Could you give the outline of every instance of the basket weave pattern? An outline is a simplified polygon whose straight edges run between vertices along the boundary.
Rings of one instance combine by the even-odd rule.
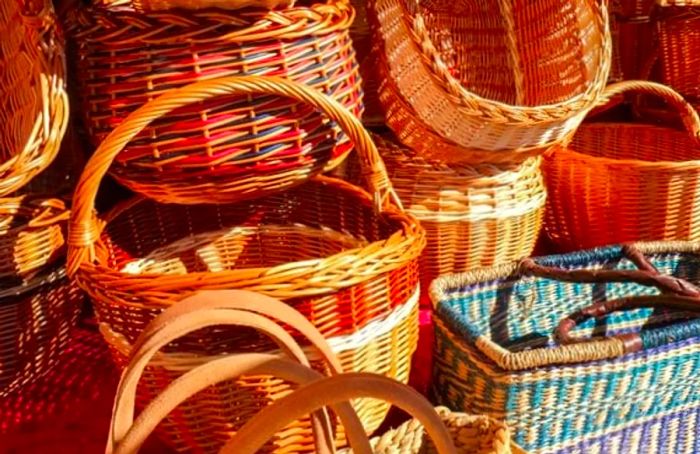
[[[355,10],[342,0],[276,11],[262,12],[258,10],[239,12],[208,10],[179,13],[167,11],[141,14],[124,7],[82,8],[72,15],[69,28],[78,44],[77,72],[83,107],[92,140],[96,145],[133,110],[164,92],[196,81],[243,74],[282,76],[308,85],[334,98],[358,116],[362,113],[361,83],[349,33]],[[283,97],[224,95],[201,102],[184,105],[144,129],[116,159],[112,172],[119,181],[134,190],[162,201],[205,203],[213,200],[234,201],[284,189],[340,162],[352,146],[335,125],[326,121],[311,107]]]

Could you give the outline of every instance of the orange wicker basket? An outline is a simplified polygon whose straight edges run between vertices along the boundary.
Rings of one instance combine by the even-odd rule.
[[[289,393],[294,387],[289,381],[265,375],[256,374],[219,383],[191,397],[177,407],[158,427],[158,435],[178,452],[216,452],[231,435],[263,407]],[[304,355],[315,369],[324,372],[360,371],[381,374],[404,383],[408,380],[411,356],[416,347],[418,330],[418,299],[416,294],[410,301],[394,310],[386,317],[375,320],[351,335],[326,337],[326,358],[310,346],[303,347]],[[142,352],[150,333],[163,332],[165,316],[170,325],[194,316],[205,307],[199,303],[210,303],[210,309],[225,307],[235,301],[273,315],[285,324],[299,329],[285,313],[292,310],[281,303],[250,292],[235,291],[199,292],[176,306],[179,312],[176,319],[169,310],[150,324],[135,345],[141,346]],[[142,407],[151,402],[174,380],[197,367],[241,351],[233,347],[229,351],[222,350],[216,355],[200,355],[183,353],[179,351],[162,352],[149,361],[137,391],[137,405]],[[304,419],[280,432],[264,451],[291,452],[314,452],[313,432],[309,419]],[[372,432],[379,426],[387,412],[389,406],[375,400],[358,400],[353,405],[366,431]],[[99,327],[105,336],[120,367],[133,367],[136,349],[121,336],[117,335],[105,324]],[[279,354],[279,347],[272,343],[243,351]],[[315,329],[296,311],[303,325],[308,325],[306,334]],[[326,361],[328,356],[338,359],[331,368]],[[340,431],[336,442],[343,444],[343,435]],[[281,448],[289,442],[293,447]],[[324,338],[316,331],[318,340]],[[201,329],[202,325],[193,325]]]
[[[0,48],[0,138],[0,195],[7,195],[15,191],[50,164],[58,151],[68,121],[68,102],[64,84],[64,50],[62,38],[58,33],[51,0],[5,0],[0,3],[0,34],[2,41]]]
[[[698,52],[700,48],[700,1],[657,0],[660,7],[657,22],[659,46],[658,52],[660,67],[660,81],[672,87],[684,96],[695,97],[700,96],[700,75],[698,71]]]
[[[585,123],[580,128],[569,146],[556,148],[546,157],[544,168],[549,195],[545,226],[548,235],[561,249],[570,250],[642,240],[700,240],[700,120],[696,111],[671,89],[657,83],[629,81],[611,85],[605,92],[606,98],[622,93],[637,92],[662,98],[681,115],[684,127],[679,129],[670,126],[638,123]]]
[[[387,168],[388,175],[407,212],[416,217],[426,232],[427,244],[420,258],[421,288],[426,295],[431,282],[440,275],[506,262],[528,256],[532,253],[538,237],[544,214],[546,191],[540,167],[541,157],[530,157],[521,164],[500,165],[484,164],[479,165],[451,164],[425,160],[411,151],[398,145],[390,139],[376,136],[375,141]],[[349,181],[360,181],[361,176],[355,159],[350,158],[346,170]]]
[[[275,11],[248,9],[239,11],[209,10],[138,13],[128,6],[84,7],[75,9],[68,20],[68,28],[77,44],[77,78],[90,135],[96,145],[133,110],[161,94],[192,82],[227,76],[250,74],[282,76],[311,86],[334,98],[358,116],[363,112],[361,83],[349,33],[355,11],[346,0],[329,0],[321,3],[304,2],[292,8]],[[115,158],[111,173],[117,180],[135,191],[163,202],[184,203],[232,202],[284,190],[340,163],[352,146],[333,122],[328,122],[310,106],[284,98],[265,96],[221,96],[196,104],[180,99],[182,107],[150,125]]]
[[[68,282],[65,271],[58,261],[64,251],[64,228],[69,215],[62,201],[54,199],[43,199],[27,196],[0,198],[0,397],[25,385],[50,370],[69,341],[70,330],[75,324],[81,309],[79,289]]]
[[[603,90],[609,73],[611,46],[605,2],[590,0],[545,0],[453,3],[448,1],[375,0],[370,10],[381,58],[388,74],[380,86],[380,101],[386,92],[395,92],[390,96],[401,98],[413,108],[408,112],[386,112],[387,123],[402,142],[426,156],[449,161],[484,160],[491,162],[512,160],[515,153],[528,154],[538,153],[545,147],[567,137],[577,126]],[[422,127],[405,130],[406,116]],[[444,140],[434,141],[423,130],[432,132]]]
[[[649,76],[648,72],[655,58],[655,24],[652,20],[652,13],[654,8],[655,0],[618,0],[611,2],[610,24],[613,41],[613,48],[611,69],[609,81],[615,81],[641,79],[645,79]]]

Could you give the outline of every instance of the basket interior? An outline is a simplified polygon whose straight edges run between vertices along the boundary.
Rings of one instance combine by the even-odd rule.
[[[439,303],[438,310],[443,320],[463,337],[473,340],[479,336],[483,336],[512,352],[557,346],[553,334],[559,322],[576,311],[596,302],[630,296],[658,294],[658,290],[630,283],[594,284],[567,283],[536,277],[520,278],[516,273],[501,279],[476,284],[454,285],[446,290],[449,296]],[[631,331],[636,332],[675,321],[688,319],[692,316],[686,312],[644,308],[634,310],[617,312],[597,320],[587,320],[571,332],[580,337],[601,336]],[[635,269],[634,265],[626,259],[622,259],[618,247],[537,259],[540,264],[574,269],[595,268],[618,269]],[[700,282],[700,255],[690,254],[667,253],[650,256],[652,262],[661,273],[674,275],[696,283]]]
[[[403,0],[405,9],[423,17],[431,41],[452,76],[460,81],[464,88],[485,98],[510,104],[531,106],[561,102],[586,91],[594,77],[599,60],[600,32],[596,18],[596,7],[593,1],[545,0],[528,0],[505,2],[466,0],[455,2],[447,0],[430,0],[417,6],[415,0]],[[500,10],[499,3],[511,3],[511,14]],[[509,22],[513,24],[509,39]],[[517,87],[517,79],[521,79],[521,88]]]
[[[102,257],[111,267],[129,273],[144,273],[183,274],[188,272],[205,271],[213,272],[236,269],[265,268],[292,262],[325,258],[345,250],[361,247],[370,242],[384,239],[401,228],[399,222],[387,217],[376,215],[368,199],[330,184],[310,182],[281,195],[270,196],[247,203],[209,206],[185,206],[162,204],[144,199],[118,214],[110,221],[102,239],[107,255]]]
[[[581,126],[577,132],[570,146],[573,151],[591,156],[622,160],[634,160],[652,162],[678,162],[700,160],[700,148],[688,132],[651,124],[597,123],[588,123]]]

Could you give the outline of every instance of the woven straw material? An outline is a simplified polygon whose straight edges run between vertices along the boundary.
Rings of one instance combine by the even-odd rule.
[[[16,279],[28,278],[50,265],[63,255],[65,240],[64,234],[68,213],[63,201],[56,199],[47,199],[30,196],[21,196],[9,198],[0,198],[0,280],[7,279],[11,280]]]
[[[217,384],[194,396],[178,407],[159,427],[159,436],[178,452],[217,452],[228,438],[262,407],[290,392],[295,387],[286,381],[268,376],[250,376]],[[327,338],[333,352],[338,356],[344,372],[371,372],[387,376],[406,384],[408,380],[411,357],[416,348],[418,332],[418,291],[408,301],[397,307],[385,317],[373,320],[355,333]],[[206,356],[177,353],[160,353],[149,363],[138,391],[137,404],[144,405],[160,394],[166,386],[176,378],[198,366],[236,350],[234,346],[230,351],[221,351],[221,356]],[[289,426],[268,443],[264,452],[314,452],[313,434],[308,418]],[[382,422],[389,408],[389,404],[373,399],[359,399],[352,402],[358,415],[368,433],[374,431]],[[130,344],[104,324],[100,328],[109,344],[115,359],[120,367],[127,366]],[[304,348],[314,368],[323,372],[326,368],[314,349]],[[336,439],[339,445],[345,444],[342,430]],[[267,351],[256,347],[253,351]]]
[[[698,49],[700,49],[700,2],[695,2],[691,5],[688,1],[687,6],[696,6],[692,8],[675,8],[663,9],[657,22],[659,48],[658,52],[660,63],[660,81],[672,87],[685,96],[700,97],[700,76],[697,71],[698,63]]]
[[[96,145],[132,111],[158,95],[193,82],[226,76],[248,74],[282,76],[315,88],[341,103],[357,116],[363,112],[361,83],[349,33],[355,11],[346,1],[331,1],[276,11],[248,10],[237,12],[219,10],[137,13],[127,7],[85,7],[76,10],[69,20],[69,30],[77,43],[77,78],[83,107],[92,141]],[[205,98],[190,99],[184,96],[150,119],[160,118],[149,125],[140,124],[133,130],[141,132],[116,159],[111,171],[116,179],[135,191],[162,201],[192,203],[231,202],[283,190],[341,162],[352,146],[333,122],[326,121],[310,106],[297,100],[256,94],[219,93],[210,89]]]
[[[0,397],[27,385],[51,370],[62,353],[69,344],[71,331],[76,324],[82,308],[83,296],[78,287],[70,283],[66,277],[65,270],[61,268],[47,271],[37,276],[19,283],[3,280],[0,292]]]
[[[700,240],[700,213],[698,203],[700,199],[700,142],[697,135],[700,131],[700,124],[690,107],[677,95],[675,100],[668,94],[670,101],[682,103],[686,128],[640,123],[585,123],[580,127],[569,146],[556,148],[545,157],[544,168],[549,196],[545,224],[546,233],[560,249],[569,250],[633,241],[670,240]]]
[[[410,150],[396,144],[392,139],[375,136],[375,141],[384,160],[389,177],[407,212],[416,217],[426,232],[427,244],[420,258],[421,288],[427,292],[432,280],[441,275],[510,261],[530,255],[537,240],[544,215],[546,192],[540,168],[541,157],[528,158],[523,164],[499,165],[485,165],[449,164],[425,160]],[[361,181],[361,176],[355,159],[350,158],[347,170],[349,181]]]
[[[252,7],[270,9],[288,7],[293,5],[294,0],[133,0],[133,5],[135,9],[142,11],[160,11],[174,9],[197,10],[209,8],[218,8],[230,10],[243,9],[241,8]]]
[[[686,337],[611,359],[592,359],[608,353],[599,350],[604,341],[559,346],[554,339],[555,328],[562,319],[594,302],[633,296],[658,294],[658,290],[626,282],[602,284],[583,284],[522,275],[516,263],[439,278],[430,291],[435,304],[436,342],[433,390],[438,403],[453,408],[505,420],[513,432],[515,441],[525,449],[543,453],[572,452],[693,453],[700,447],[696,426],[700,412],[700,338]],[[619,312],[580,324],[574,333],[579,337],[601,336],[624,332],[652,332],[651,328],[676,323],[697,323],[697,319],[687,321],[688,313],[644,308]],[[696,243],[668,242],[636,245],[659,271],[697,283],[700,279],[700,250]],[[538,259],[538,264],[566,269],[635,269],[634,265],[623,257],[620,247],[600,249]]]
[[[116,207],[107,217],[107,222],[96,251],[96,262],[83,265],[75,278],[92,298],[99,319],[133,342],[150,319],[174,302],[195,291],[207,289],[245,289],[284,299],[305,315],[326,336],[351,333],[377,317],[385,316],[397,306],[405,303],[418,286],[418,257],[424,245],[424,237],[417,221],[392,208],[377,216],[371,199],[365,192],[342,181],[322,178],[296,188],[282,195],[269,196],[251,203],[186,207],[159,203],[145,199],[136,199]],[[201,336],[185,338],[180,342],[184,350],[216,352],[224,340]],[[231,342],[252,338],[249,332],[239,329],[227,335]]]
[[[68,101],[65,91],[63,42],[58,32],[50,0],[36,1],[31,7],[24,1],[13,0],[0,2],[0,34],[3,38],[0,47],[0,146],[0,196],[14,192],[49,165],[56,155],[68,122]]]
[[[356,11],[356,16],[350,29],[350,34],[360,67],[360,72],[362,80],[363,94],[363,98],[365,109],[362,117],[364,125],[380,127],[384,125],[383,110],[378,98],[379,78],[376,68],[378,58],[376,52],[373,52],[373,46],[371,30],[367,15],[367,2],[363,0],[350,0]]]
[[[654,0],[618,0],[610,3],[610,24],[613,43],[611,68],[609,81],[615,81],[639,79],[648,79],[651,61],[655,59],[654,40],[656,25],[652,20],[652,12],[655,4]]]
[[[399,116],[387,114],[387,123],[405,144],[425,155],[448,160],[473,160],[488,159],[493,162],[511,159],[514,152],[532,153],[565,137],[580,123],[585,112],[594,102],[604,87],[609,72],[611,47],[606,6],[593,1],[544,0],[525,2],[469,2],[458,5],[438,0],[419,4],[400,0],[378,0],[372,3],[371,15],[376,24],[375,35],[380,47],[380,57],[388,69],[388,76],[380,86],[380,100],[384,92],[393,91],[413,108]],[[441,142],[427,142],[422,138],[402,131],[406,116],[415,116],[414,121],[433,131],[443,140],[469,150],[443,150]]]
[[[511,443],[509,428],[504,424],[484,416],[469,415],[462,413],[454,413],[444,407],[437,407],[436,410],[445,425],[452,436],[457,452],[467,454],[514,454],[523,452],[519,448]],[[432,442],[427,436],[423,427],[417,419],[411,419],[398,427],[370,440],[373,449],[376,454],[436,454],[437,452]],[[341,450],[339,454],[352,454],[352,450]]]

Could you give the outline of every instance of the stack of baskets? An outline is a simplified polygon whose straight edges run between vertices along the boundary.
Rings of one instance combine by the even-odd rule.
[[[417,344],[418,258],[426,240],[417,221],[402,211],[372,140],[354,115],[361,113],[359,81],[347,31],[353,10],[345,1],[271,11],[248,10],[227,12],[211,10],[141,14],[129,6],[96,7],[73,15],[78,51],[99,70],[79,72],[91,119],[95,141],[102,137],[101,120],[119,125],[104,138],[88,162],[75,191],[69,241],[69,270],[92,300],[102,332],[118,364],[125,365],[147,323],[160,313],[195,291],[213,289],[247,289],[281,299],[304,315],[327,339],[346,371],[369,371],[407,382],[411,356]],[[251,414],[289,391],[291,383],[274,378],[250,376],[224,382],[188,399],[159,426],[159,435],[175,450],[215,452]],[[147,367],[145,385],[139,388],[138,404],[142,406],[158,396],[165,386],[192,368],[219,355],[243,351],[270,352],[275,344],[249,330],[221,328],[200,330],[169,345],[165,355]],[[108,171],[139,194],[97,219],[94,208],[98,188]],[[125,27],[121,20],[107,21],[115,13],[131,20],[132,30],[154,26],[139,36],[164,55],[173,55],[172,61],[158,59],[165,69],[149,72],[149,52],[134,54],[134,45],[110,27]],[[360,157],[370,193],[340,180],[315,175],[339,163],[353,146]],[[311,422],[306,418],[294,430],[278,433],[276,444],[292,440],[296,452],[312,451]],[[388,409],[385,403],[361,400],[355,406],[367,432],[377,429]],[[107,109],[122,103],[101,103],[104,92],[89,88],[95,82],[105,89],[110,90],[134,89],[133,102],[120,111]],[[114,53],[123,47],[126,60],[117,70],[128,77],[138,69],[147,73],[120,86],[118,77],[106,78]],[[164,76],[162,88],[152,82],[167,70],[203,80],[174,89],[171,77]],[[201,57],[191,47],[210,52],[214,66],[208,74],[200,74]],[[191,34],[175,34],[164,22],[189,25]],[[229,68],[221,68],[221,49],[232,52]],[[98,27],[86,26],[92,14],[102,18]],[[176,58],[191,60],[193,68],[180,68]],[[139,106],[160,90],[164,94]],[[309,61],[285,60],[309,55]],[[243,72],[267,74],[263,76],[241,76]],[[343,443],[343,432],[337,434],[337,443]]]
[[[71,331],[81,310],[78,288],[68,282],[64,266],[65,232],[69,213],[63,200],[47,197],[48,191],[53,195],[55,182],[43,172],[56,158],[68,122],[68,107],[65,83],[64,43],[50,1],[18,1],[4,1],[0,5],[0,24],[3,40],[0,49],[0,91],[2,98],[0,137],[2,148],[0,155],[0,397],[19,392],[53,367],[68,343]]]

